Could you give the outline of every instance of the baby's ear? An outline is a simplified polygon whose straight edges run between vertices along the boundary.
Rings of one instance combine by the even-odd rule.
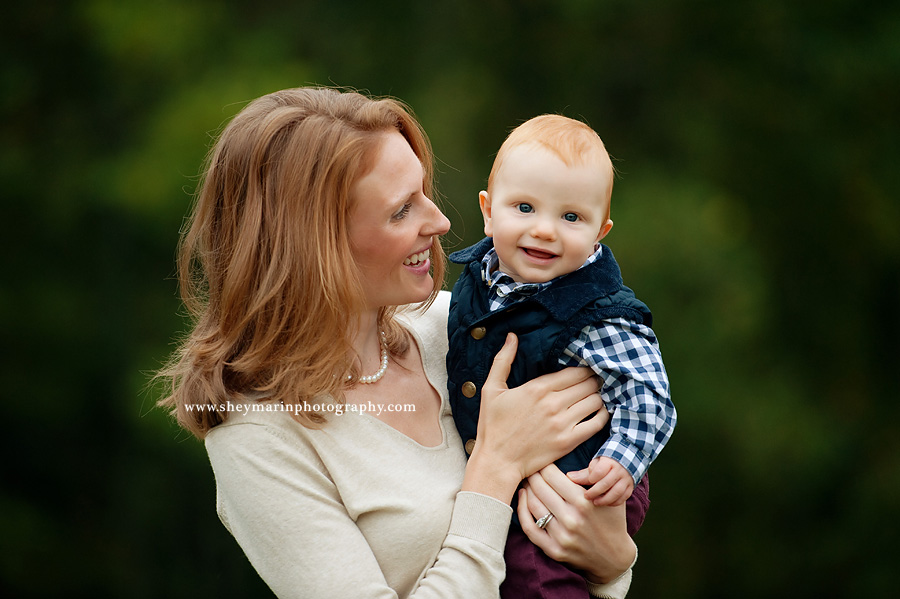
[[[607,219],[607,222],[601,228],[596,241],[598,243],[609,233],[613,226],[613,222],[611,219]]]
[[[490,195],[485,191],[481,191],[479,194],[479,203],[484,221],[484,232],[487,237],[492,237],[492,221],[491,217],[492,211]]]

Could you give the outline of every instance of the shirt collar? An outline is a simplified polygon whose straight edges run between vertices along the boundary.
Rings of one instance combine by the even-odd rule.
[[[524,296],[532,295],[545,288],[564,275],[543,283],[516,282],[508,275],[499,270],[499,261],[495,248],[491,248],[485,255],[481,262],[481,269],[482,279],[490,290],[501,297],[506,297],[513,293],[520,294]],[[596,251],[578,268],[580,269],[597,261],[602,255],[602,245],[598,243]]]

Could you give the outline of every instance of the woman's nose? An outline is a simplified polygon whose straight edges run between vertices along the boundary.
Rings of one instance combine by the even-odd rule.
[[[430,202],[432,210],[425,228],[427,232],[423,232],[423,236],[436,235],[442,235],[447,233],[450,228],[450,221],[437,206],[434,202]]]

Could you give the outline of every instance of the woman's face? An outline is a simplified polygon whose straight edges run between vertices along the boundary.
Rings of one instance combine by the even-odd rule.
[[[397,131],[384,133],[371,170],[358,179],[351,189],[352,208],[349,233],[354,258],[359,266],[370,308],[419,302],[427,299],[433,289],[433,282],[430,272],[430,249],[435,237],[449,231],[449,221],[423,192],[424,172],[421,163],[404,137]]]

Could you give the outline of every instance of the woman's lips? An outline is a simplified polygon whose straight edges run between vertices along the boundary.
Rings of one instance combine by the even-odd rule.
[[[422,263],[427,261],[430,256],[430,248],[423,251],[412,255],[405,259],[403,264],[407,266],[418,266]]]

